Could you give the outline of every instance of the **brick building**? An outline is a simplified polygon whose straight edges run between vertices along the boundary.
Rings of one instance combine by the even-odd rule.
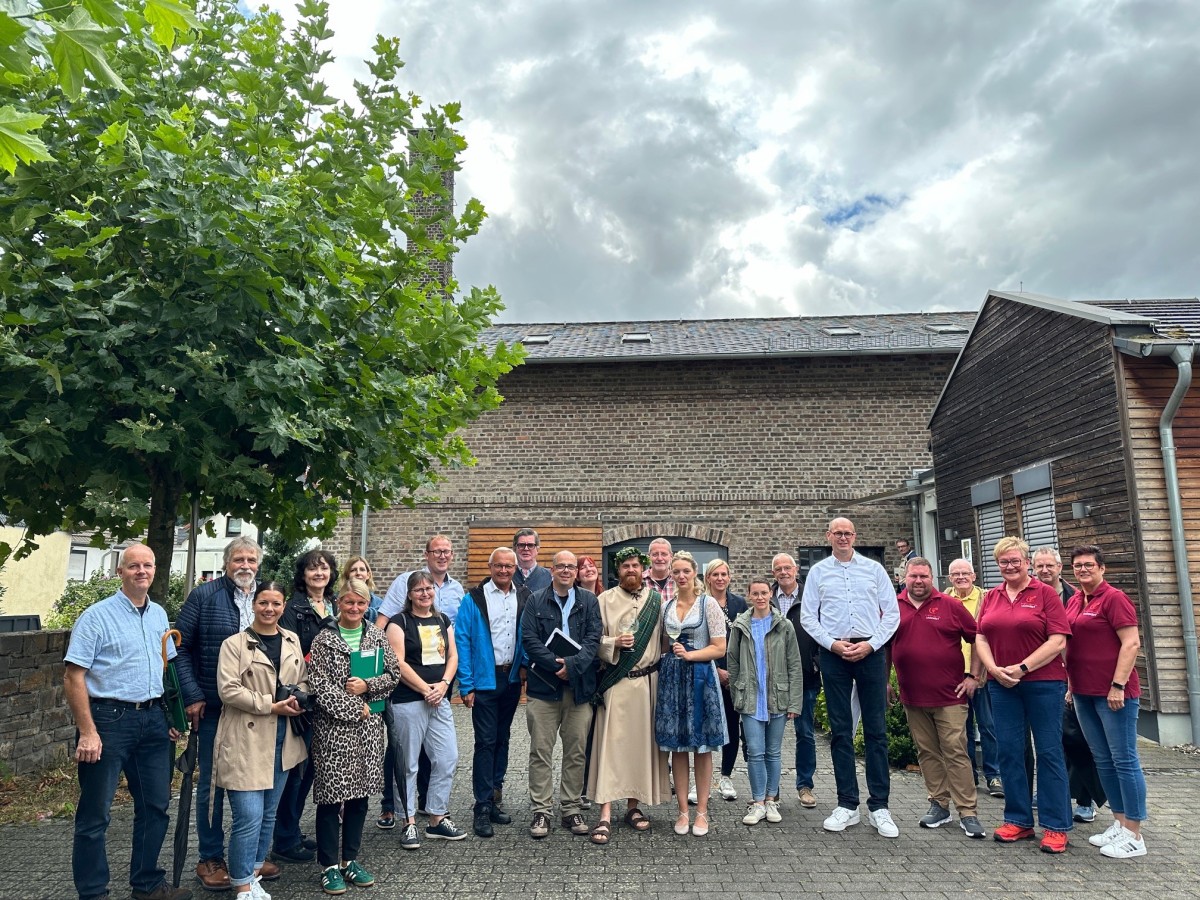
[[[424,541],[435,532],[447,533],[456,547],[453,575],[473,583],[485,574],[487,554],[522,525],[534,525],[542,534],[542,562],[561,547],[594,555],[606,568],[610,551],[664,534],[702,561],[718,554],[731,560],[735,590],[743,590],[747,575],[768,572],[771,555],[782,548],[799,556],[802,566],[824,555],[824,529],[831,515],[847,513],[856,519],[861,549],[894,566],[893,539],[913,534],[913,516],[907,499],[855,504],[855,500],[885,493],[931,465],[926,422],[974,317],[973,313],[492,326],[484,341],[524,342],[528,361],[501,381],[505,402],[464,431],[465,440],[478,459],[476,467],[448,472],[435,501],[425,500],[413,507],[368,512],[364,546],[383,588],[397,573],[420,564]],[[364,519],[348,517],[327,545],[340,559],[364,545]]]

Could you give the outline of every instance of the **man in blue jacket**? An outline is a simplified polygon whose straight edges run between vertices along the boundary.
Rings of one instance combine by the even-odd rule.
[[[247,628],[254,621],[253,602],[261,553],[259,545],[250,537],[237,537],[224,550],[224,574],[192,590],[181,609],[176,626],[182,636],[176,667],[188,719],[199,738],[199,768],[195,804],[199,862],[195,873],[205,891],[224,891],[230,889],[230,879],[225,858],[225,836],[223,828],[224,790],[212,786],[214,743],[222,704],[218,693],[217,674],[221,645],[229,637]],[[264,881],[279,878],[279,867],[268,860],[260,871]]]
[[[563,827],[580,836],[589,830],[581,814],[587,739],[593,717],[590,701],[597,688],[597,653],[603,629],[597,595],[574,585],[577,568],[576,555],[566,550],[554,555],[551,586],[535,593],[525,608],[521,625],[521,643],[527,667],[527,724],[530,735],[529,785],[533,815],[529,833],[535,840],[548,836],[553,799],[553,754],[556,741],[562,740],[562,765],[559,788]]]
[[[457,677],[463,702],[472,712],[474,743],[472,785],[475,799],[473,829],[479,837],[493,837],[493,824],[511,824],[511,819],[496,802],[496,794],[501,791],[507,769],[511,724],[520,699],[521,685],[515,664],[519,653],[519,623],[531,592],[512,583],[518,563],[514,551],[506,547],[499,547],[492,551],[489,560],[490,577],[469,592],[459,607],[455,628],[455,640],[459,661]]]

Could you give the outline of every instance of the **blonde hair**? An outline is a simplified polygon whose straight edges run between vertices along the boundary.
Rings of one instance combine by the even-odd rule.
[[[371,593],[367,583],[359,579],[343,579],[338,592],[338,599],[349,594],[357,596],[365,600],[370,604],[371,598]]]
[[[1028,560],[1030,557],[1030,551],[1029,544],[1020,538],[1013,536],[1007,536],[1000,539],[995,545],[993,552],[994,559],[998,562],[1000,558],[1003,554],[1015,549],[1022,553],[1022,558]]]
[[[350,581],[349,572],[355,563],[360,561],[367,567],[368,575],[364,582],[371,594],[377,593],[377,589],[373,579],[373,574],[368,561],[362,555],[355,555],[348,558],[345,562],[342,569],[342,577],[338,587],[338,595],[340,596],[346,589]],[[370,595],[366,598],[370,601]]]
[[[672,557],[672,570],[675,561],[683,561],[688,563],[691,567],[693,571],[693,592],[697,598],[704,595],[706,591],[705,586],[699,575],[699,568],[693,555],[687,551],[681,550],[674,553]]]

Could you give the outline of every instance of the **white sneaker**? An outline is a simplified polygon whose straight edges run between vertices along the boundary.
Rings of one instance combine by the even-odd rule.
[[[869,812],[869,822],[883,838],[897,838],[899,835],[899,831],[890,814],[888,809],[885,808]]]
[[[727,801],[734,801],[739,797],[730,777],[726,776],[722,776],[719,781],[719,791],[723,799]]]
[[[1114,840],[1101,848],[1101,854],[1107,857],[1117,859],[1127,859],[1146,855],[1147,851],[1144,838],[1140,838],[1126,828],[1122,827],[1121,832]]]
[[[858,824],[860,820],[860,814],[858,809],[849,809],[838,805],[823,822],[823,827],[826,831],[835,832],[841,832],[849,826]]]
[[[251,885],[251,889],[249,893],[251,900],[271,900],[271,895],[264,890],[261,885],[261,876],[256,876]]]
[[[767,816],[767,812],[763,803],[755,803],[749,804],[746,815],[743,818],[743,824],[750,826],[756,825],[760,822]]]
[[[698,805],[698,796],[696,787],[692,786],[688,793],[688,801],[689,805]]]
[[[778,803],[772,799],[765,802],[765,815],[768,822],[773,823],[778,823],[782,821],[782,817],[779,810]]]
[[[1111,843],[1118,837],[1124,829],[1120,822],[1114,819],[1107,829],[1103,832],[1099,834],[1093,835],[1088,838],[1090,844],[1097,847],[1104,847]]]

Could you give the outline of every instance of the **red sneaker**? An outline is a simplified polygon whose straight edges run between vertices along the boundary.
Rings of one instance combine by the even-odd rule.
[[[1068,845],[1068,836],[1065,832],[1054,831],[1047,829],[1040,844],[1040,848],[1043,852],[1056,854],[1065,852]]]
[[[1005,823],[995,830],[993,836],[995,841],[1003,843],[1011,843],[1034,838],[1034,829],[1028,828],[1009,823]]]

